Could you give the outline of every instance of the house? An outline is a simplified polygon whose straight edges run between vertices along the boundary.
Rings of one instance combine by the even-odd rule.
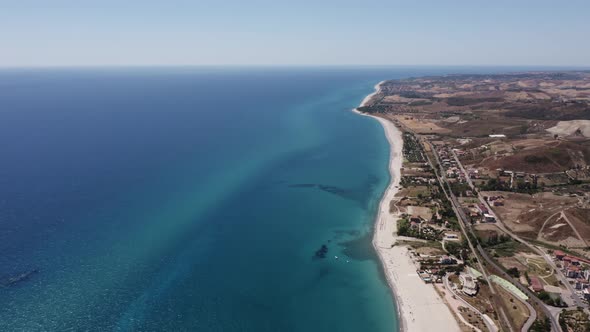
[[[452,233],[445,233],[445,239],[450,240],[458,240],[459,238],[458,234]]]
[[[426,283],[432,283],[432,278],[431,274],[426,272],[427,271],[419,270],[417,272],[420,278]]]
[[[564,252],[560,250],[558,250],[554,251],[554,253],[555,257],[559,260],[563,260],[564,256],[565,258],[565,254]]]
[[[579,278],[581,275],[581,268],[578,266],[569,265],[565,270],[565,273],[568,278]]]
[[[440,264],[448,265],[452,264],[456,264],[457,262],[457,260],[451,257],[445,255],[440,258]]]
[[[462,292],[467,295],[471,296],[475,296],[478,292],[478,288],[477,284],[475,280],[471,275],[467,274],[462,274],[460,275],[460,279],[462,286]]]
[[[477,205],[478,209],[481,213],[481,214],[485,214],[489,213],[489,211],[485,205],[481,203]]]
[[[589,286],[589,281],[583,278],[578,278],[575,283],[575,289],[578,290],[583,290],[588,288]]]
[[[492,223],[496,221],[494,216],[486,213],[485,215],[484,213],[484,222]]]
[[[544,288],[542,284],[539,279],[535,276],[531,276],[530,278],[531,282],[530,283],[531,285],[531,289],[536,292],[539,292],[544,290]]]
[[[588,288],[586,289],[584,289],[583,292],[583,296],[585,300],[590,301],[590,292]]]

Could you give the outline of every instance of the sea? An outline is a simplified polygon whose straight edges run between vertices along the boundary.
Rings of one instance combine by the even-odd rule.
[[[396,304],[370,242],[377,205],[390,177],[387,170],[389,146],[378,121],[351,112],[381,79],[498,70],[460,67],[84,67],[76,68],[26,68],[0,69],[0,331],[398,331]]]

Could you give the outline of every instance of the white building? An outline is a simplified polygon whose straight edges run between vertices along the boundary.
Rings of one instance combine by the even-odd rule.
[[[462,292],[467,295],[471,296],[475,296],[478,292],[478,288],[477,284],[475,280],[471,275],[462,273],[460,276],[460,280],[462,284]]]

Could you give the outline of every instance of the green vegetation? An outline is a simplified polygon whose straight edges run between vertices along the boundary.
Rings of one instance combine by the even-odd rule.
[[[548,317],[543,319],[537,319],[532,325],[530,329],[531,332],[550,332],[551,330],[551,323]]]
[[[450,242],[450,241],[445,243],[445,248],[448,253],[453,256],[462,258],[463,259],[468,256],[466,255],[468,247],[469,249],[468,243],[466,239],[462,240],[464,241],[458,242]]]
[[[407,160],[412,163],[422,163],[427,162],[423,152],[421,145],[414,135],[407,132],[403,134],[403,154],[406,159]]]
[[[545,291],[541,291],[537,293],[537,297],[542,301],[548,305],[556,307],[567,307],[567,305],[561,298],[558,294],[549,293]]]
[[[501,98],[469,98],[455,97],[452,97],[445,99],[446,103],[451,106],[465,106],[474,105],[485,102],[501,102],[504,100]]]
[[[495,257],[511,257],[515,255],[519,248],[519,243],[518,243],[514,241],[510,240],[508,241],[500,242],[494,245],[489,246],[486,248],[490,249]]]
[[[405,236],[416,237],[414,231],[411,227],[409,220],[410,219],[404,218],[398,220],[397,225],[398,231],[398,235],[403,236]]]
[[[366,106],[358,107],[357,109],[359,112],[372,114],[377,113],[386,113],[388,109],[387,105],[379,104],[378,105]]]
[[[507,183],[496,178],[491,178],[485,184],[481,185],[481,190],[484,191],[510,191],[509,183]]]
[[[471,190],[468,184],[464,182],[462,183],[458,182],[451,182],[450,184],[450,188],[454,195],[458,197],[461,197],[466,196],[467,191],[471,191]]]
[[[577,309],[579,310],[564,310],[560,315],[559,319],[559,323],[563,330],[563,331],[582,332],[590,331],[590,321],[588,315],[583,310]]]
[[[415,100],[417,101],[412,101],[409,103],[407,104],[410,106],[422,106],[429,105],[433,104],[433,102],[428,100]]]
[[[402,97],[404,98],[415,99],[427,98],[430,96],[414,91],[400,91],[398,94]]]
[[[495,233],[490,235],[484,240],[480,238],[478,238],[479,242],[484,248],[489,247],[493,247],[499,244],[505,243],[506,242],[511,241],[511,237],[508,235],[503,234],[499,235],[498,233]]]
[[[433,227],[421,225],[417,225],[413,227],[411,223],[408,218],[403,218],[398,221],[398,235],[403,236],[414,237],[419,239],[430,240],[434,241],[442,239],[443,231],[435,229]]]
[[[520,273],[518,269],[515,267],[508,269],[506,272],[511,276],[514,278],[518,278],[520,277]]]
[[[510,189],[510,184],[497,178],[491,178],[485,183],[480,186],[481,191],[510,191],[514,192],[523,193],[533,194],[539,191],[536,181],[532,182],[534,183],[526,182],[521,179],[517,179],[515,188]]]

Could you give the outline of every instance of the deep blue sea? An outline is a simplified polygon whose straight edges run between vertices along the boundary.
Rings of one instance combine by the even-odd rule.
[[[397,331],[396,309],[370,242],[375,209],[389,178],[387,169],[389,147],[378,122],[351,112],[379,81],[392,78],[475,70],[463,68],[175,68],[3,69],[0,73],[0,331]],[[313,259],[314,253],[324,244],[329,248],[325,259]]]

